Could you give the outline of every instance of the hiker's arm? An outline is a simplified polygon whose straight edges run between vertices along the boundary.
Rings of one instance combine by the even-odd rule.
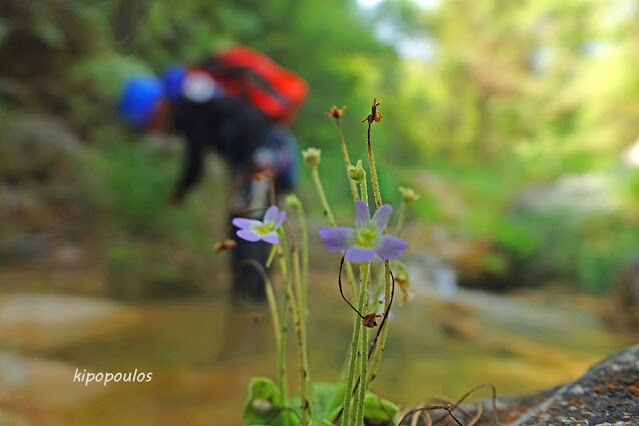
[[[204,144],[197,138],[188,138],[186,150],[184,158],[183,166],[181,175],[175,187],[174,191],[170,200],[171,204],[176,204],[180,203],[188,192],[201,178],[203,174],[204,158]]]

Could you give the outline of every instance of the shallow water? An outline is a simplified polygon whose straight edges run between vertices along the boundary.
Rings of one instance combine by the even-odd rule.
[[[113,424],[132,425],[147,424],[240,425],[246,383],[252,375],[275,376],[275,358],[267,311],[263,306],[234,306],[222,295],[209,297],[130,304],[139,315],[135,324],[110,334],[88,338],[53,349],[25,355],[59,362],[70,367],[98,371],[152,371],[154,379],[149,383],[110,384],[79,404],[50,405],[38,410],[38,396],[34,393],[31,410],[20,404],[10,404],[11,398],[0,394],[0,406],[38,424]],[[572,298],[553,298],[553,304],[533,295],[518,297],[463,291],[452,301],[442,301],[427,292],[419,292],[409,305],[394,308],[389,344],[373,387],[376,392],[405,406],[439,396],[454,399],[477,384],[493,383],[501,394],[524,393],[547,387],[578,376],[593,362],[627,344],[631,339],[606,330],[596,318],[575,304]],[[345,304],[340,300],[332,278],[316,274],[312,284],[309,327],[311,378],[320,381],[334,380],[339,374],[350,337],[351,315]],[[290,375],[294,376],[296,360],[292,334],[290,342]],[[291,387],[295,389],[296,377],[291,377]]]

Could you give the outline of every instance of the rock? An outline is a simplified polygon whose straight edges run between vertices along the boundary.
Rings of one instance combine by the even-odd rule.
[[[6,123],[0,145],[0,220],[12,225],[5,234],[35,233],[81,232],[81,226],[89,228],[92,209],[95,204],[95,194],[96,176],[89,164],[87,153],[81,141],[70,127],[62,119],[49,115],[25,113],[1,113],[0,120]]]
[[[406,267],[412,282],[421,283],[415,290],[422,291],[434,292],[440,297],[444,299],[453,299],[458,291],[457,276],[456,271],[438,257],[431,255],[422,253],[418,253],[407,258],[406,262]]]
[[[7,261],[17,261],[32,260],[44,256],[51,249],[52,243],[46,235],[30,233],[17,234],[9,238],[0,238],[0,260]]]
[[[24,294],[20,293],[0,297],[0,342],[3,347],[25,351],[50,351],[64,346],[68,344],[117,332],[135,323],[139,317],[137,311],[110,301],[74,296]]]
[[[525,397],[498,397],[496,403],[500,425],[521,426],[546,425],[612,425],[627,426],[639,424],[639,344],[625,349],[595,365],[582,376],[572,382]],[[474,416],[481,414],[479,421],[476,425],[491,425],[492,399],[476,403],[465,403],[455,412],[455,416],[463,422],[468,421]],[[400,425],[406,426],[411,424],[411,417],[407,416]],[[439,411],[431,416],[437,419],[446,412]],[[420,420],[416,424],[423,426],[424,422]],[[443,424],[455,424],[451,421]]]
[[[73,267],[82,265],[87,259],[87,255],[79,246],[69,243],[65,243],[54,250],[51,256],[52,262],[57,265],[67,267]]]
[[[33,180],[40,181],[47,180],[52,176],[57,175],[61,177],[73,177],[77,171],[76,167],[83,156],[82,144],[65,122],[57,117],[33,114],[19,114],[5,118],[10,119],[7,124],[0,149],[0,177],[9,179],[15,182],[26,180]]]
[[[90,383],[87,387],[82,383],[72,381],[76,368],[72,366],[62,362],[22,356],[7,352],[0,351],[0,406],[6,413],[0,411],[0,425],[49,424],[46,418],[48,414],[74,408],[106,392],[109,388],[102,385]],[[40,418],[37,423],[23,421],[22,416],[33,419]]]
[[[549,213],[557,211],[568,211],[585,216],[615,212],[622,206],[621,201],[615,190],[617,183],[615,174],[607,173],[590,173],[586,174],[564,175],[555,182],[549,185],[531,188],[523,192],[516,204],[516,209],[539,213]]]

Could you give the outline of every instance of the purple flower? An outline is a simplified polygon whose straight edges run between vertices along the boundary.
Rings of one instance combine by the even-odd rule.
[[[371,219],[368,207],[364,201],[358,199],[355,203],[356,218],[355,228],[345,227],[329,227],[320,229],[319,234],[323,241],[326,248],[330,251],[340,251],[345,250],[345,259],[355,263],[367,262],[373,260],[376,255],[385,260],[390,260],[401,256],[408,246],[405,241],[395,236],[384,234],[386,228],[392,214],[392,207],[387,204],[380,206]]]
[[[280,211],[278,207],[273,205],[266,210],[263,220],[261,221],[255,219],[241,218],[234,218],[231,223],[239,228],[236,233],[242,239],[252,242],[263,241],[272,244],[279,244],[279,238],[277,230],[282,224],[286,218],[286,211]]]

